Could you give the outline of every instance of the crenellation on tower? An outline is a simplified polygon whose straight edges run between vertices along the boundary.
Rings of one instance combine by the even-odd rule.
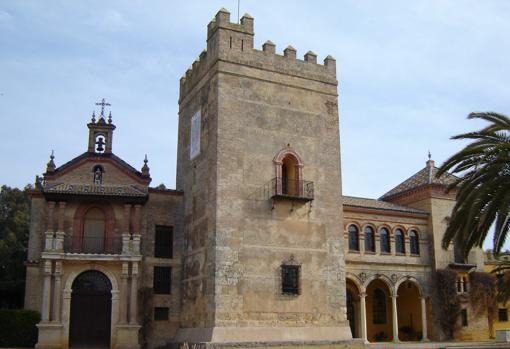
[[[304,60],[309,63],[317,64],[317,56],[314,52],[310,51],[308,51],[304,56]]]
[[[324,66],[334,74],[336,75],[336,59],[330,55],[328,55],[324,60]]]
[[[331,85],[337,86],[335,60],[330,56],[326,57],[323,64],[317,64],[317,55],[311,51],[307,52],[302,60],[297,58],[297,50],[290,45],[284,49],[283,54],[276,54],[276,45],[269,40],[264,43],[261,50],[254,48],[254,19],[248,14],[243,15],[239,23],[231,23],[230,14],[226,9],[222,8],[208,25],[207,30],[207,49],[203,51],[188,70],[181,81],[180,100],[190,92],[212,67],[218,62],[226,67],[223,63],[231,63],[260,69],[264,71],[269,71],[327,83]]]
[[[265,42],[262,47],[263,47],[263,52],[267,54],[275,54],[275,51],[276,47],[274,43],[269,40]]]
[[[296,59],[297,57],[297,50],[293,47],[290,45],[284,49],[284,57],[288,58],[289,59]]]

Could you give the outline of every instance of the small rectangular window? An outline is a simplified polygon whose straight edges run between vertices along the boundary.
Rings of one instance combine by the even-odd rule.
[[[173,258],[173,227],[169,226],[165,226],[157,225],[155,231],[155,240],[154,253],[154,257],[161,258]]]
[[[153,282],[153,286],[154,294],[171,294],[171,267],[160,267],[156,266],[154,269]]]
[[[501,322],[507,322],[508,320],[508,312],[506,308],[499,308],[498,311],[498,321]]]
[[[169,318],[169,308],[165,307],[155,307],[154,310],[154,320],[159,321],[168,320]]]
[[[282,294],[299,295],[299,277],[300,267],[293,265],[281,265],[282,273]]]
[[[468,326],[468,322],[467,309],[462,309],[461,312],[462,325],[463,327],[467,327]]]

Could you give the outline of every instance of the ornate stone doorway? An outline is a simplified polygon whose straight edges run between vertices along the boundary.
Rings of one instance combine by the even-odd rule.
[[[72,348],[110,348],[111,324],[111,309],[112,297],[111,293],[112,287],[108,277],[99,271],[92,270],[81,273],[75,280],[72,285],[69,345]]]

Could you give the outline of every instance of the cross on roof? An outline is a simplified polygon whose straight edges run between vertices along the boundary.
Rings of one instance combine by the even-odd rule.
[[[111,104],[106,102],[104,97],[101,102],[97,103],[95,103],[95,105],[101,106],[101,114],[100,114],[103,118],[104,116],[104,110],[105,106],[111,106]]]

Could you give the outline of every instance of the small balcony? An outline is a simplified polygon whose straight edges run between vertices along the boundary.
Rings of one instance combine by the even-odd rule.
[[[69,253],[92,254],[109,254],[107,255],[121,254],[122,250],[122,238],[120,237],[109,238],[97,237],[87,237],[85,236],[78,239],[71,236],[65,236],[64,243],[64,252]]]
[[[297,201],[308,202],[314,200],[314,185],[313,181],[297,180],[282,178],[277,177],[272,179],[269,183],[268,187],[271,199],[282,200]]]

